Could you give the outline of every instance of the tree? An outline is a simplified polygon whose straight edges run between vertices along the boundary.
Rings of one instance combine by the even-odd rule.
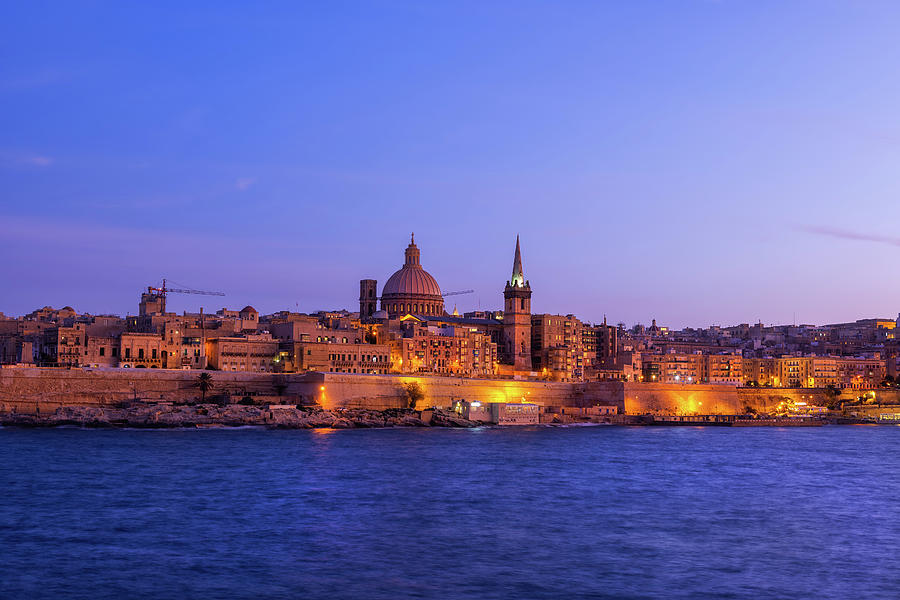
[[[416,408],[417,403],[425,398],[425,393],[421,386],[418,382],[412,381],[404,384],[408,402],[408,408]]]
[[[205,402],[207,392],[213,388],[214,384],[213,379],[211,374],[206,372],[202,372],[198,377],[198,382],[194,385],[199,388],[201,392],[201,402]]]
[[[830,410],[836,410],[840,408],[841,404],[840,396],[842,391],[833,384],[829,384],[825,389],[826,403],[826,407]]]

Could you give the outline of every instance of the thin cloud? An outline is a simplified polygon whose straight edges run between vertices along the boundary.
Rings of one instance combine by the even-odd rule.
[[[799,228],[809,233],[835,238],[856,241],[863,241],[887,244],[900,247],[900,237],[895,237],[883,235],[866,233],[824,226],[806,226]]]
[[[235,186],[238,190],[242,191],[246,191],[256,183],[257,179],[254,177],[244,177],[238,178],[235,182]]]
[[[45,168],[55,164],[55,159],[48,156],[35,154],[25,151],[26,152],[4,149],[0,149],[0,166],[5,167],[32,167]]]
[[[50,166],[54,163],[54,159],[50,157],[42,156],[28,156],[30,157],[23,158],[22,162],[28,165],[40,167],[46,167]]]

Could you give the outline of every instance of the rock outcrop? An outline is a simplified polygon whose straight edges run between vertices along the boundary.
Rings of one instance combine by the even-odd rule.
[[[484,424],[460,418],[456,413],[439,410],[428,411],[424,421],[421,411],[410,409],[391,409],[383,411],[360,409],[325,410],[314,407],[195,404],[149,403],[138,402],[122,407],[66,406],[56,409],[53,413],[38,415],[10,412],[0,413],[0,424],[4,425],[41,427],[46,426],[116,427],[156,428],[256,426],[285,429],[332,428],[434,427],[476,427]]]

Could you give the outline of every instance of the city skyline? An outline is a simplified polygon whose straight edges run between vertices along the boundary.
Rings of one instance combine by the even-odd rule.
[[[168,287],[174,295],[167,296],[166,309],[169,313],[196,314],[205,310],[208,314],[218,311],[235,311],[240,303],[229,303],[225,292],[208,290],[199,290],[194,286],[169,280]],[[586,323],[607,323],[628,329],[660,325],[674,331],[685,329],[707,329],[717,327],[732,327],[740,325],[761,325],[769,327],[837,325],[838,321],[818,323],[799,321],[794,314],[793,322],[765,323],[761,321],[743,321],[731,323],[710,323],[706,325],[687,325],[679,327],[663,322],[658,323],[656,318],[628,323],[609,318],[605,313],[602,318],[595,321],[583,319]],[[467,312],[493,311],[504,312],[504,306],[496,301],[483,306],[479,295],[475,307],[471,309],[459,310],[460,300],[478,292],[471,290],[450,290],[443,287],[443,296],[453,298],[439,310],[431,313],[449,315]],[[10,318],[19,318],[48,307],[54,309],[71,308],[78,314],[124,316],[139,314],[132,309],[116,312],[78,309],[70,304],[49,305],[45,304],[17,314],[0,310],[0,314]],[[315,314],[344,311],[350,314],[359,313],[361,317],[366,317],[352,301],[346,305],[303,310],[297,302],[294,308],[284,307],[269,311],[260,311],[260,315],[288,312]],[[382,291],[388,281],[400,274],[398,270],[393,276],[382,279],[365,278],[357,283],[369,282],[373,284],[377,309],[386,310]],[[516,240],[512,275],[510,281],[529,282],[527,277],[523,278],[519,235]],[[146,286],[151,293],[167,291],[167,279],[163,278]],[[843,321],[849,323],[870,320],[895,320],[888,316],[867,315]],[[412,232],[409,247],[405,252],[408,265],[410,248],[414,249],[416,265],[419,261],[419,252]],[[569,310],[541,311],[546,314],[581,316]],[[418,314],[411,304],[409,309],[395,316],[411,313]],[[179,295],[182,287],[188,288],[186,296]],[[222,297],[218,306],[210,297]],[[194,305],[194,308],[172,308]],[[900,312],[896,320],[900,324]],[[251,302],[245,306],[251,309]],[[355,300],[361,303],[361,297]],[[198,296],[204,300],[197,300]]]
[[[748,322],[824,324],[896,316],[900,283],[888,275],[897,250],[896,116],[900,87],[887,77],[898,57],[892,25],[900,10],[891,3],[849,7],[800,2],[771,13],[770,7],[699,2],[676,7],[523,4],[516,13],[478,4],[443,6],[399,2],[386,7],[221,7],[216,11],[97,4],[38,13],[29,6],[12,7],[4,29],[0,95],[8,109],[0,117],[0,173],[3,183],[0,277],[13,283],[0,298],[0,312],[19,316],[48,304],[93,313],[134,311],[135,292],[166,277],[193,287],[225,291],[230,308],[252,304],[262,311],[353,309],[358,279],[384,279],[397,268],[397,249],[414,229],[428,268],[447,290],[475,289],[474,294],[453,299],[461,311],[499,307],[510,239],[521,234],[536,312],[572,313],[584,320],[700,327]],[[192,298],[172,298],[172,310],[218,309]]]
[[[900,435],[900,279],[893,277],[900,247],[899,2],[884,0],[617,0],[430,0],[211,2],[6,2],[0,24],[0,472],[0,547],[10,547],[0,567],[0,598],[357,598],[369,600],[501,598],[894,598],[900,581],[893,559],[900,529],[887,515],[900,493],[900,476],[885,463]]]

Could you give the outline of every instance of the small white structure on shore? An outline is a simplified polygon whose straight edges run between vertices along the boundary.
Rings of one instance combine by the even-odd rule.
[[[500,425],[534,425],[539,424],[540,414],[540,406],[532,403],[516,403],[494,402],[484,403],[477,401],[471,402],[464,400],[454,402],[453,409],[466,419]]]

